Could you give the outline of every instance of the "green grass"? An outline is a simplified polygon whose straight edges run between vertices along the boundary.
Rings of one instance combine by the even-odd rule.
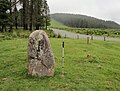
[[[72,28],[70,29],[66,29],[66,30],[77,33],[84,34],[97,36],[95,35],[100,36],[114,37],[120,38],[120,29],[104,29],[90,28],[80,28],[76,29],[78,28],[74,29],[76,28]]]
[[[65,43],[65,74],[63,78],[61,75],[61,71],[62,73],[61,66],[62,60],[61,56],[62,51],[61,44],[63,40],[63,39],[50,38],[51,42],[52,48],[54,52],[56,64],[55,73],[54,77],[52,77],[46,78],[48,77],[41,78],[31,77],[27,75],[27,66],[28,62],[27,57],[27,53],[28,39],[24,39],[16,38],[17,39],[7,40],[1,40],[0,43],[0,91],[119,91],[120,89],[120,42],[95,41],[95,40],[91,41],[91,44],[86,44],[86,40],[82,39],[64,39]]]
[[[51,19],[51,23],[50,28],[68,28],[68,27],[57,21],[53,19]]]

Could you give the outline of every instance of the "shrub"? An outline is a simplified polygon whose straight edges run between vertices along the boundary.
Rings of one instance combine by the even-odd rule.
[[[62,35],[58,34],[58,38],[61,38],[61,36]]]

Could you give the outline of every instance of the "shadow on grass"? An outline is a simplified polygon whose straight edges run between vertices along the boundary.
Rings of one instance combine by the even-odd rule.
[[[13,76],[20,78],[21,79],[34,80],[39,80],[52,79],[56,79],[54,78],[60,79],[61,73],[61,69],[59,68],[57,68],[55,72],[54,76],[47,77],[49,76],[42,77],[32,76],[28,74],[28,70],[26,69],[12,73],[12,74],[16,74]]]

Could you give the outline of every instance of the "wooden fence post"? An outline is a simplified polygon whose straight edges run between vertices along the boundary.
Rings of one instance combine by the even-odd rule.
[[[106,41],[106,37],[104,37],[104,41]]]
[[[91,43],[90,42],[90,38],[88,36],[87,38],[87,44]]]
[[[77,35],[77,39],[79,39],[79,35]]]
[[[91,40],[93,40],[93,36],[91,36]]]
[[[65,33],[65,39],[67,37]]]

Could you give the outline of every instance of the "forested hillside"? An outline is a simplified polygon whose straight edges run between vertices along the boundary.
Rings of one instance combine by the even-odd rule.
[[[106,28],[119,29],[120,27],[120,25],[113,21],[107,21],[103,20],[88,16],[83,15],[71,14],[57,13],[55,14],[51,14],[51,18],[52,18],[62,23],[67,26],[77,28]]]

